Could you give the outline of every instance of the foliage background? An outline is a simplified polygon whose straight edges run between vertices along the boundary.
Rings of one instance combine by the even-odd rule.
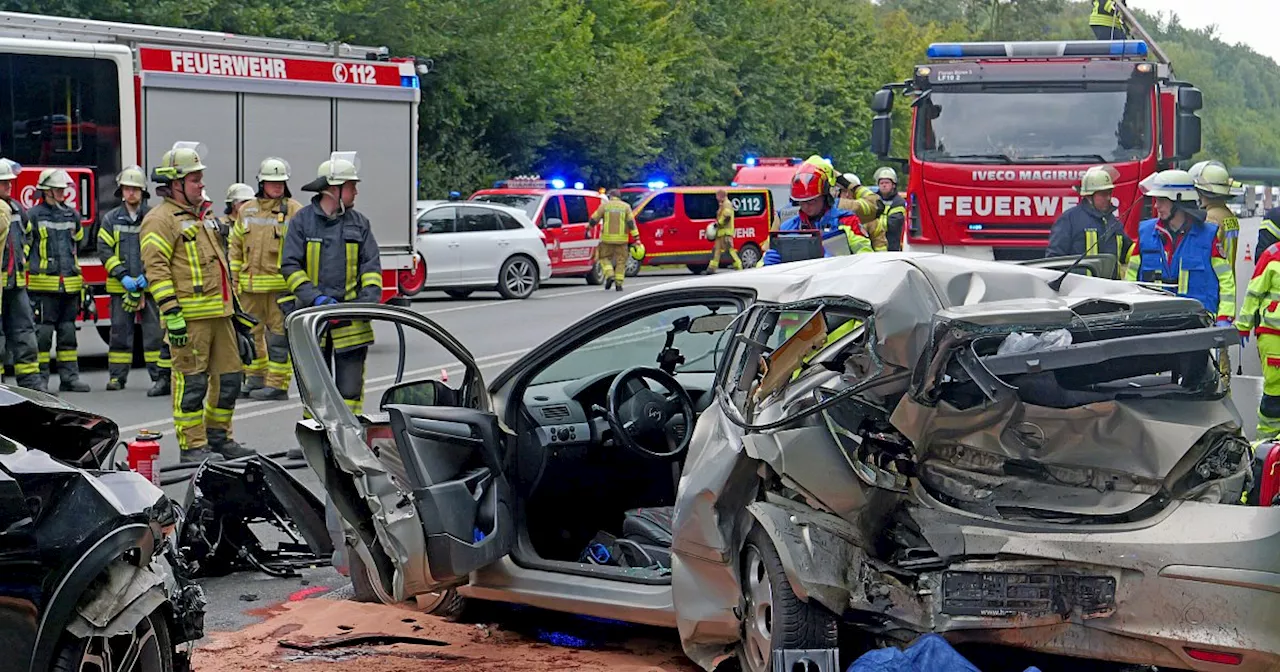
[[[554,0],[153,0],[150,4],[116,0],[0,0],[4,10],[187,27],[259,35],[389,46],[393,54],[433,58],[436,70],[423,78],[420,144],[420,192],[436,198],[455,188],[465,193],[505,176],[534,172],[602,186],[659,176],[678,183],[722,183],[731,178],[733,163],[746,155],[781,156],[821,154],[865,176],[877,165],[867,150],[870,94],[885,82],[905,80],[931,41],[1089,38],[1088,3],[1078,0]],[[1280,72],[1275,62],[1242,45],[1227,45],[1216,37],[1214,29],[1187,30],[1173,16],[1141,14],[1144,25],[1169,53],[1178,76],[1204,91],[1204,154],[1233,165],[1280,166]],[[905,122],[900,124],[896,147],[905,147]]]

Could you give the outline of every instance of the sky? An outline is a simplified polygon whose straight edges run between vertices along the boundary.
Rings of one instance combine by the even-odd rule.
[[[1214,24],[1218,25],[1217,34],[1226,43],[1242,43],[1280,63],[1280,40],[1275,40],[1275,27],[1280,18],[1280,3],[1276,0],[1127,0],[1127,6],[1149,12],[1172,12],[1178,16],[1182,25],[1192,28],[1199,28]]]

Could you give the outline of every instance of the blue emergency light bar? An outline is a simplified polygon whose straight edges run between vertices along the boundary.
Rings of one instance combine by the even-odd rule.
[[[659,190],[664,189],[668,186],[667,182],[659,180],[653,180],[646,183],[647,189],[654,190]]]
[[[1139,40],[1105,41],[1042,41],[1008,42],[944,43],[932,43],[927,50],[927,57],[932,60],[1021,58],[1034,59],[1073,58],[1146,58],[1149,49],[1146,42]]]

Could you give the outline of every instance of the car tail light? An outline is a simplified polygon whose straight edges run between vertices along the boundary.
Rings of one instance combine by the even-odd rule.
[[[389,425],[372,425],[365,428],[365,438],[366,444],[372,448],[375,440],[383,440],[394,441],[394,433],[392,429]]]
[[[1243,661],[1243,656],[1239,654],[1205,649],[1200,649],[1188,647],[1183,647],[1189,657],[1198,661],[1231,666],[1239,666]]]

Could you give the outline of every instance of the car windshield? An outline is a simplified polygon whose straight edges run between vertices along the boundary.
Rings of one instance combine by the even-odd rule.
[[[917,104],[914,152],[919,160],[940,162],[1002,164],[1025,163],[1097,163],[1136,160],[1150,155],[1152,148],[1151,90],[1148,86],[1094,85],[1069,90],[1013,88],[1005,89],[958,87],[951,89],[934,89]]]
[[[611,329],[576,348],[539,373],[533,381],[534,385],[586,378],[607,371],[616,371],[639,366],[656,367],[667,337],[676,321],[682,318],[694,319],[711,314],[736,315],[737,307],[726,304],[681,306],[649,314]],[[684,358],[684,363],[676,367],[676,373],[692,372],[705,373],[714,372],[719,362],[718,353],[722,353],[726,347],[723,331],[708,333],[694,333],[679,330],[674,336],[672,345]]]
[[[513,194],[482,194],[476,196],[471,200],[495,203],[522,210],[532,219],[536,217],[543,196],[537,195]]]
[[[621,191],[619,195],[621,199],[629,205],[633,207],[645,196],[651,192],[647,191]]]

